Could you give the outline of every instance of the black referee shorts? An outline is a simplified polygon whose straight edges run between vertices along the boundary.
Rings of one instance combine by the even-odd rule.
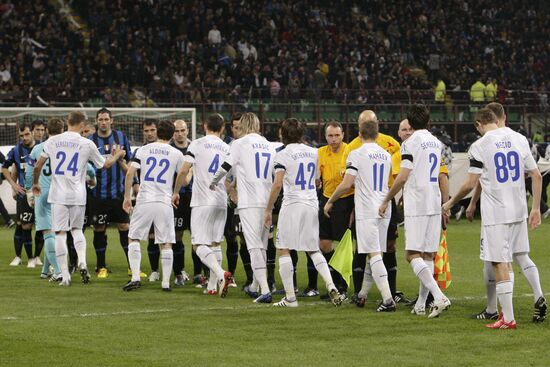
[[[400,215],[398,211],[395,199],[391,199],[391,214],[387,235],[387,240],[390,241],[396,240],[398,237],[398,225],[400,221]]]
[[[328,199],[322,194],[320,200],[319,223],[319,236],[321,240],[325,240],[340,241],[344,234],[349,227],[349,222],[350,216],[354,208],[354,195],[338,199],[333,205],[330,218],[326,217],[324,214],[323,209]]]

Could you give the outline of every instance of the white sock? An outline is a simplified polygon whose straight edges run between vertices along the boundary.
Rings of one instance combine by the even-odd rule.
[[[162,279],[162,288],[170,288],[170,280],[173,264],[173,251],[170,247],[170,249],[162,249],[161,252]]]
[[[383,301],[387,304],[392,298],[391,292],[389,287],[387,270],[384,265],[381,254],[371,257],[369,262],[372,270],[372,276],[382,296]]]
[[[292,301],[296,300],[293,281],[293,274],[294,270],[292,260],[290,256],[279,256],[279,272],[286,294],[287,300]]]
[[[255,276],[253,276],[253,280],[249,288],[251,292],[259,292],[259,284]]]
[[[320,251],[315,251],[317,252],[310,253],[310,257],[316,269],[323,279],[326,284],[326,286],[329,291],[336,288],[332,279],[328,265],[325,258]]]
[[[208,281],[207,290],[212,290],[216,291],[217,289],[217,284],[218,278],[215,272],[210,272],[210,276]],[[223,257],[222,255],[222,251],[220,246],[216,246],[214,247],[210,247],[215,256],[216,260],[221,267]]]
[[[366,299],[371,288],[374,283],[374,280],[372,274],[371,267],[369,262],[366,262],[364,273],[363,281],[361,289],[358,295],[359,297],[364,298]]]
[[[484,281],[486,289],[487,303],[486,312],[490,313],[494,313],[498,311],[497,303],[496,282],[494,270],[491,262],[484,261]]]
[[[442,293],[433,276],[432,272],[422,258],[414,258],[410,263],[413,270],[415,274],[420,280],[423,284],[432,294],[435,300],[440,300],[446,297]]]
[[[514,320],[513,304],[512,300],[513,296],[513,283],[508,280],[497,282],[496,287],[497,296],[501,306],[504,320],[505,322],[509,322]]]
[[[254,276],[259,284],[260,288],[261,294],[265,294],[270,293],[270,291],[267,280],[267,274],[265,256],[265,250],[257,248],[248,249],[250,256],[251,261],[251,265],[253,272]]]
[[[196,254],[201,259],[202,263],[206,265],[211,271],[215,273],[218,278],[223,278],[225,271],[221,267],[218,262],[215,254],[208,246],[204,245],[199,245],[196,250]]]
[[[128,258],[132,275],[131,281],[140,281],[140,272],[141,256],[141,252],[140,243],[136,241],[129,243],[128,248]]]
[[[419,290],[419,295],[417,300],[416,305],[419,308],[425,307],[426,301],[429,294],[429,291],[427,287],[421,282],[420,281]],[[423,260],[426,264],[433,278],[434,269],[434,265],[433,260]]]
[[[56,234],[55,241],[55,245],[56,259],[58,264],[60,268],[63,279],[71,280],[70,274],[68,270],[67,254],[66,237],[66,233],[62,234]]]
[[[534,294],[534,301],[536,302],[543,294],[541,287],[539,274],[538,269],[534,262],[530,258],[527,254],[520,254],[518,255],[514,255],[514,259],[517,264],[521,267],[522,272],[526,278]]]
[[[86,252],[86,240],[84,235],[81,229],[71,229],[71,233],[73,237],[74,245],[77,254],[78,260],[78,267],[87,269]]]

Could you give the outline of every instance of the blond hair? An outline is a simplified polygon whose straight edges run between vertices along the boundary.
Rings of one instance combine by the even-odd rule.
[[[246,112],[241,116],[240,121],[242,134],[245,135],[252,133],[259,133],[260,131],[260,122],[256,114],[255,114],[251,112]]]

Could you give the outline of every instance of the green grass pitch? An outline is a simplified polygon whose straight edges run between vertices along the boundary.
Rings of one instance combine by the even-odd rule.
[[[550,319],[542,324],[532,324],[533,301],[527,282],[516,267],[514,302],[518,331],[497,331],[484,329],[485,322],[469,319],[469,315],[481,311],[485,304],[481,262],[478,257],[479,222],[452,222],[447,234],[454,283],[446,293],[454,304],[440,318],[431,320],[410,314],[408,308],[400,304],[396,313],[380,314],[373,312],[380,296],[374,287],[364,310],[349,304],[336,308],[317,299],[300,299],[299,309],[275,309],[268,305],[256,305],[239,290],[231,288],[227,299],[204,295],[192,285],[176,288],[170,293],[161,292],[159,283],[145,282],[141,290],[125,293],[120,288],[128,279],[125,263],[116,232],[110,229],[107,259],[113,271],[109,278],[101,281],[94,276],[90,285],[81,284],[76,274],[71,288],[63,288],[39,279],[40,269],[28,269],[23,265],[16,268],[8,266],[13,256],[12,230],[0,229],[0,366],[328,366],[434,366],[438,365],[459,366],[550,366]],[[538,230],[530,232],[532,258],[538,264],[543,290],[550,292],[550,252],[548,248],[550,225],[545,222]],[[418,282],[404,259],[403,236],[401,232],[398,259],[399,263],[398,288],[410,297],[417,294]],[[89,267],[93,268],[95,261],[90,230],[86,230]],[[299,269],[299,284],[302,289],[306,284],[305,257],[300,254]],[[190,247],[186,245],[186,269],[192,270]],[[244,281],[242,269],[238,268],[236,276],[239,285]],[[143,251],[143,269],[148,272],[147,251]]]

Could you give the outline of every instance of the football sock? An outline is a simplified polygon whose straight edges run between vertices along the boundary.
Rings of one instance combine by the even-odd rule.
[[[43,232],[41,231],[35,231],[35,250],[34,257],[40,257],[42,250],[44,246],[44,239]]]
[[[119,230],[119,238],[120,244],[124,252],[127,262],[128,263],[129,263],[128,254],[128,244],[129,240],[128,236],[129,232],[128,230],[124,231]]]
[[[484,261],[484,267],[483,271],[484,275],[484,281],[486,289],[487,303],[486,312],[491,313],[496,313],[498,310],[497,304],[496,283],[495,274],[493,268],[492,263],[488,261]]]
[[[384,303],[386,303],[392,299],[392,295],[389,287],[388,280],[388,274],[384,265],[383,260],[381,255],[377,255],[372,257],[371,257],[369,262],[372,270],[372,275],[377,286],[382,296]]]
[[[539,274],[537,266],[535,264],[525,252],[524,254],[514,255],[514,260],[521,268],[522,272],[526,278],[534,294],[535,303],[543,294],[541,287]]]
[[[361,290],[364,273],[364,269],[366,264],[366,260],[367,254],[359,254],[355,251],[353,258],[353,274],[354,292],[357,293]]]
[[[433,261],[429,261],[432,265],[431,269],[422,258],[414,258],[410,263],[413,270],[415,274],[429,291],[431,292],[434,297],[434,300],[439,300],[445,297],[439,288],[433,276]]]
[[[261,294],[266,294],[270,292],[270,289],[267,281],[266,262],[265,250],[257,248],[249,249],[252,269],[255,278],[259,284],[261,292]]]
[[[208,290],[216,290],[217,288],[217,283],[219,279],[218,278],[215,272],[210,272],[210,275],[208,285]],[[216,261],[217,261],[220,266],[221,267],[223,259],[222,251],[220,246],[212,246],[214,247],[210,247],[215,256]]]
[[[374,283],[374,280],[372,274],[371,268],[369,263],[367,263],[365,267],[364,276],[362,284],[362,287],[358,294],[358,296],[366,299],[371,288]]]
[[[128,258],[132,276],[131,281],[140,281],[140,277],[141,251],[140,244],[137,240],[129,243],[128,248]]]
[[[60,274],[60,269],[56,257],[56,253],[55,246],[56,248],[55,237],[56,237],[54,233],[49,233],[44,236],[45,257],[44,266],[47,263],[54,268],[54,274]],[[46,268],[46,274],[47,272],[47,265]]]
[[[325,283],[328,291],[329,290],[336,288],[332,279],[326,260],[320,251],[317,251],[309,254],[313,263],[318,272],[323,279]]]
[[[510,322],[514,320],[514,316],[512,299],[513,295],[513,283],[509,280],[497,282],[496,287],[497,296],[502,309],[503,317],[505,322]]]
[[[208,246],[204,245],[199,245],[196,250],[196,253],[202,262],[204,264],[213,272],[215,273],[218,278],[224,277],[224,271],[221,267],[217,260],[216,255]]]
[[[429,289],[425,286],[423,282],[421,282],[419,288],[419,294],[416,305],[417,304],[420,308],[422,306],[420,305],[425,305],[429,294]],[[433,276],[434,269],[434,265],[433,261],[429,260],[424,260],[424,262]]]
[[[333,281],[338,290],[344,293],[347,291],[347,285],[340,274],[340,273],[335,270],[329,263],[334,253],[334,250],[331,251],[323,254],[329,267]]]
[[[86,240],[83,233],[81,229],[72,229],[71,232],[74,242],[74,246],[77,253],[78,261],[78,267],[82,267],[87,269],[86,250]]]
[[[289,256],[279,256],[279,272],[285,291],[287,300],[292,301],[296,300],[294,288],[293,279],[294,270],[291,257]]]
[[[70,232],[68,232],[67,235],[67,241],[66,243],[68,254],[69,267],[76,267],[77,265],[77,255],[76,251],[74,247],[74,241],[72,236]],[[107,241],[107,237],[105,237],[105,241]]]
[[[158,244],[155,244],[155,240],[153,239],[149,239],[148,242],[148,248],[147,246],[148,256],[149,260],[152,273],[153,272],[157,272],[159,271],[159,267],[160,249]]]
[[[312,260],[309,254],[307,254],[307,263],[308,283],[308,288],[313,289],[318,289],[318,285],[317,281],[318,277],[318,273]]]
[[[14,247],[16,256],[20,257],[21,259],[22,253],[23,242],[22,235],[22,228],[20,224],[17,224],[15,228],[14,235],[13,240],[14,238]]]
[[[202,269],[203,265],[198,255],[197,255],[195,250],[192,250],[192,256],[194,271],[194,275],[197,275],[202,274]]]
[[[97,262],[96,265],[97,269],[106,268],[106,257],[105,253],[106,253],[107,240],[105,232],[94,231],[93,239],[93,243],[96,255]]]
[[[184,251],[184,247],[183,242],[180,240],[174,244],[172,249],[173,253],[173,271],[175,275],[180,275],[183,269]]]
[[[239,251],[244,270],[246,274],[246,284],[250,285],[253,281],[253,273],[250,261],[250,255],[247,248],[246,244],[241,238],[241,243]]]
[[[32,245],[32,230],[30,229],[22,229],[22,240],[24,248],[28,258],[29,259],[33,258]]]
[[[276,256],[276,249],[274,243],[273,238],[268,238],[268,243],[266,257],[267,277],[268,283],[270,287],[275,284],[275,278]]]
[[[70,280],[70,275],[68,270],[67,257],[66,233],[60,233],[55,235],[55,246],[56,256],[57,262],[60,268],[64,280]]]
[[[387,252],[382,255],[385,268],[387,269],[388,277],[388,282],[392,296],[394,296],[396,292],[397,267],[397,261],[395,252]]]
[[[162,288],[170,288],[170,278],[172,270],[173,264],[173,251],[170,247],[170,249],[164,249],[160,251],[162,268]]]
[[[296,289],[298,288],[297,281],[297,269],[298,259],[298,255],[297,251],[293,250],[290,250],[290,258],[291,256],[294,271],[293,272],[293,277],[294,289]]]
[[[227,245],[226,250],[226,254],[228,267],[228,271],[234,274],[235,272],[238,260],[239,253],[238,248],[238,243],[236,239],[236,236],[228,236],[230,237],[226,237],[226,243]]]

